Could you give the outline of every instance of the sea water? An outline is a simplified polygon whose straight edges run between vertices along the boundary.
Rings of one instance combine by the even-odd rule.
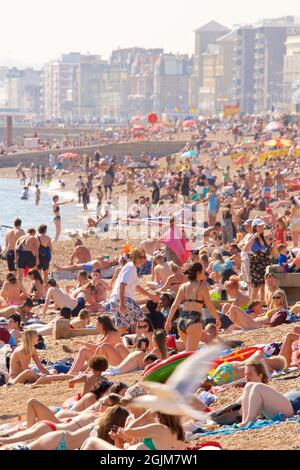
[[[28,200],[21,200],[22,186],[17,179],[0,179],[0,245],[4,246],[5,236],[8,229],[2,225],[13,226],[13,221],[17,218],[21,218],[22,222],[22,228],[25,230],[32,227],[37,229],[39,225],[46,224],[48,228],[48,235],[53,238],[55,234],[55,229],[53,221],[52,204],[52,198],[55,194],[59,195],[59,202],[62,202],[74,199],[73,203],[61,207],[60,212],[62,223],[62,232],[61,239],[67,238],[69,232],[78,230],[81,231],[86,228],[86,221],[89,216],[94,216],[95,212],[93,209],[94,204],[90,205],[89,212],[83,210],[82,204],[77,204],[77,197],[76,193],[72,191],[59,189],[59,183],[56,181],[52,182],[49,187],[40,183],[41,197],[38,205],[35,204],[35,188],[33,184],[29,192],[30,196]]]

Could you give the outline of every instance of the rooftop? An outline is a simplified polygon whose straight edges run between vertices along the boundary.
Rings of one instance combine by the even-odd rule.
[[[195,30],[195,32],[224,32],[224,35],[230,32],[230,29],[221,24],[214,21],[210,21],[210,22],[206,24]]]

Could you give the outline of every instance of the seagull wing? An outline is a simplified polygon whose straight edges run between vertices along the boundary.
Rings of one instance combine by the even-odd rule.
[[[166,399],[178,399],[176,391],[165,384],[153,382],[148,381],[150,382],[145,381],[144,383],[143,381],[143,388],[148,392],[153,395]]]
[[[176,416],[187,416],[192,418],[198,421],[204,421],[208,418],[206,414],[197,410],[186,404],[182,401],[166,399],[150,395],[136,397],[130,404],[133,408],[137,408],[150,409],[154,411],[158,411],[165,414]]]
[[[183,363],[179,365],[171,376],[167,381],[165,385],[171,388],[181,395],[188,399],[195,391],[199,382],[203,381],[211,367],[212,361],[217,358],[222,350],[221,346],[215,345],[205,347],[201,352],[197,352],[186,359]]]

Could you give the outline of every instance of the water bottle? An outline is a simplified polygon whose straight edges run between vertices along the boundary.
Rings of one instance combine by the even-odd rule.
[[[18,432],[23,431],[23,429],[22,416],[20,415],[18,415],[18,424],[17,426]]]

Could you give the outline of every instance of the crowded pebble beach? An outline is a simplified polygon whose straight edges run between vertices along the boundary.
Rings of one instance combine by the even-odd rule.
[[[167,450],[202,449],[208,441],[215,448],[230,450],[299,450],[300,388],[300,190],[299,179],[300,129],[298,124],[287,124],[285,116],[277,115],[275,124],[272,116],[194,121],[189,141],[179,154],[158,158],[142,154],[138,161],[130,156],[78,155],[70,165],[60,161],[43,166],[32,163],[27,169],[21,162],[16,168],[0,169],[0,177],[18,182],[22,206],[13,209],[9,220],[3,209],[1,215],[2,249],[0,263],[0,450]],[[27,201],[25,187],[32,202],[31,211],[37,211],[46,196],[45,215],[35,226],[23,222]],[[67,215],[76,209],[80,226],[68,226]],[[273,139],[273,145],[266,150],[265,143]]]

